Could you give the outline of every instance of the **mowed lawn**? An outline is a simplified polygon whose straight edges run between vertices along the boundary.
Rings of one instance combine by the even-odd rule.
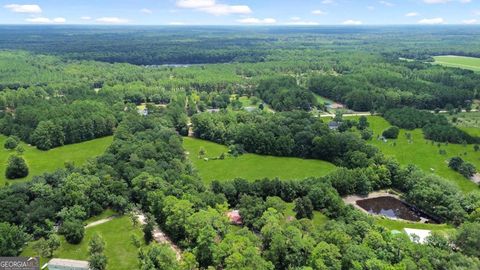
[[[80,165],[89,159],[102,154],[112,142],[113,138],[112,136],[97,139],[81,143],[68,145],[52,149],[48,151],[41,151],[34,147],[21,143],[25,150],[22,156],[23,156],[27,163],[30,171],[29,176],[23,179],[11,180],[7,180],[5,176],[5,172],[9,155],[16,153],[14,150],[6,150],[3,146],[7,137],[0,134],[0,186],[3,186],[6,182],[13,183],[30,180],[34,176],[42,174],[46,172],[52,172],[59,168],[63,168],[66,162],[73,162],[77,165]]]
[[[53,257],[57,258],[81,260],[88,260],[88,244],[90,240],[95,233],[101,235],[105,242],[105,254],[108,259],[107,269],[112,270],[123,270],[138,269],[138,249],[133,244],[132,240],[132,235],[136,236],[143,244],[143,234],[141,230],[141,225],[133,226],[131,219],[127,216],[122,216],[102,224],[92,227],[86,229],[84,238],[81,243],[77,245],[73,245],[66,242],[63,236],[60,236],[61,242],[60,248],[55,252]],[[39,256],[32,248],[33,242],[31,242],[22,253],[21,256]],[[42,265],[48,262],[49,258],[41,258]]]
[[[396,230],[401,231],[406,228],[416,229],[420,229],[436,231],[444,231],[446,232],[453,231],[454,227],[450,225],[446,224],[429,224],[417,222],[412,222],[400,220],[395,220],[387,218],[381,217],[375,217],[375,224],[386,228],[390,230]]]
[[[221,145],[207,141],[186,137],[185,136],[183,145],[190,159],[204,182],[209,183],[215,180],[229,180],[237,178],[243,178],[249,180],[253,180],[265,178],[273,178],[277,177],[283,180],[298,180],[310,177],[317,177],[324,176],[335,170],[336,167],[331,163],[319,160],[309,160],[296,158],[265,156],[253,154],[245,154],[236,158],[228,156],[223,160],[212,160],[210,159],[219,156],[223,153],[227,154],[228,150],[226,146]],[[197,156],[202,146],[206,151],[206,156],[211,160],[207,161]]]
[[[475,71],[480,71],[480,58],[470,57],[456,56],[449,55],[445,56],[438,56],[434,57],[435,61],[434,63],[440,65],[449,67],[453,67],[467,69]]]
[[[431,143],[433,141],[425,140],[421,129],[410,131],[402,129],[397,140],[389,140],[386,143],[380,140],[376,139],[384,130],[391,126],[385,119],[379,116],[369,116],[368,121],[374,132],[374,136],[370,143],[379,148],[385,155],[394,157],[403,165],[413,164],[425,171],[434,173],[447,179],[458,186],[465,192],[478,191],[479,187],[474,183],[448,167],[448,160],[453,157],[458,156],[472,163],[478,168],[480,168],[480,152],[475,152],[472,145],[447,144],[443,143],[438,147],[438,143]],[[405,133],[411,133],[412,137],[413,143],[409,143],[406,137]],[[439,152],[440,149],[446,150],[447,155],[441,155]]]

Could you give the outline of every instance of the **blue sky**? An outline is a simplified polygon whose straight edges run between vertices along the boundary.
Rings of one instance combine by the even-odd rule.
[[[144,25],[343,25],[385,25],[408,24],[480,24],[480,0],[25,0],[0,0],[0,24],[121,24]]]

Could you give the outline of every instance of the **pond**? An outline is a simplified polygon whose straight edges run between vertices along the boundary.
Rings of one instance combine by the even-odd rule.
[[[407,220],[416,222],[420,221],[428,223],[437,223],[426,215],[420,212],[413,207],[394,197],[388,196],[381,196],[383,197],[369,198],[371,199],[358,200],[356,204],[371,214],[382,215],[390,218]]]

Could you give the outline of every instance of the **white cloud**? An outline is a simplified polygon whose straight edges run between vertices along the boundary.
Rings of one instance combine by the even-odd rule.
[[[170,22],[167,24],[171,25],[175,25],[177,26],[181,25],[185,25],[185,23],[183,22]]]
[[[83,16],[79,18],[82,20],[83,20],[87,21],[93,19],[89,16]]]
[[[245,19],[240,19],[236,21],[243,24],[274,24],[278,21],[274,20],[276,19],[270,18],[261,19],[257,18],[243,18]]]
[[[4,8],[8,9],[13,12],[20,13],[41,13],[42,11],[42,9],[37,5],[27,5],[11,4],[7,4],[9,5],[5,5]]]
[[[414,17],[419,16],[419,13],[415,12],[410,12],[404,15],[407,17]]]
[[[417,22],[420,24],[432,25],[439,24],[444,24],[445,22],[445,20],[444,19],[439,17],[440,18],[423,19]]]
[[[333,4],[336,3],[332,0],[323,0],[322,3],[323,4]]]
[[[429,4],[443,4],[448,2],[451,0],[423,0],[424,3]]]
[[[66,21],[66,19],[62,17],[56,17],[58,18],[54,18],[52,21],[55,23],[65,23]]]
[[[216,4],[216,5],[209,7],[201,8],[198,10],[202,11],[215,15],[220,15],[239,14],[248,14],[252,13],[252,11],[249,6],[241,5],[230,5]]]
[[[363,23],[362,21],[356,20],[347,20],[342,23],[345,25],[362,25]]]
[[[106,24],[121,24],[128,23],[129,21],[129,20],[121,18],[115,17],[101,17],[96,19],[96,22]]]
[[[389,7],[395,6],[394,5],[394,4],[390,2],[386,1],[382,1],[384,0],[378,2],[381,4]]]
[[[246,5],[234,5],[220,4],[213,0],[177,0],[176,5],[180,8],[193,9],[215,15],[220,16],[218,15],[241,14],[249,14],[253,12],[250,7]]]
[[[470,0],[423,0],[424,3],[429,4],[444,4],[450,2],[455,2],[455,1],[463,4],[467,4],[473,2]]]
[[[302,21],[301,20],[297,21],[287,22],[286,25],[302,25],[306,26],[313,25],[311,26],[315,25],[319,25],[319,23],[318,22],[310,21]]]
[[[148,14],[152,14],[153,13],[152,10],[145,8],[144,8],[140,10],[141,13]]]
[[[302,18],[298,17],[294,16],[296,17],[291,17],[290,20],[295,21],[300,21],[301,19]]]
[[[215,0],[177,0],[177,1],[176,5],[181,8],[194,8],[192,9],[201,8],[210,7],[215,5],[216,4]]]
[[[52,19],[44,17],[35,17],[31,18],[27,18],[26,21],[31,23],[40,24],[61,24],[66,22],[66,19],[61,17],[59,17]]]
[[[478,22],[478,20],[476,19],[466,19],[468,20],[463,20],[462,23],[465,24],[477,24]]]
[[[312,13],[312,14],[317,15],[325,15],[328,13],[322,10],[318,9],[317,10],[313,10]]]

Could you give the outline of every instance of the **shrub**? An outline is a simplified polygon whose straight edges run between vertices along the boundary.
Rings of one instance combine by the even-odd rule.
[[[13,155],[9,157],[5,175],[6,175],[6,178],[11,179],[17,179],[26,177],[29,173],[29,169],[25,161],[22,157],[15,155]]]
[[[4,148],[9,150],[13,150],[14,149],[18,146],[19,142],[19,140],[18,138],[14,136],[11,136],[7,138],[4,144]]]
[[[400,131],[398,127],[397,126],[393,126],[387,129],[388,130],[383,131],[382,135],[386,138],[391,139],[397,139]]]
[[[71,244],[77,244],[81,242],[84,236],[84,232],[85,230],[83,225],[81,221],[77,220],[66,220],[63,225],[60,232],[64,235],[67,242]]]

